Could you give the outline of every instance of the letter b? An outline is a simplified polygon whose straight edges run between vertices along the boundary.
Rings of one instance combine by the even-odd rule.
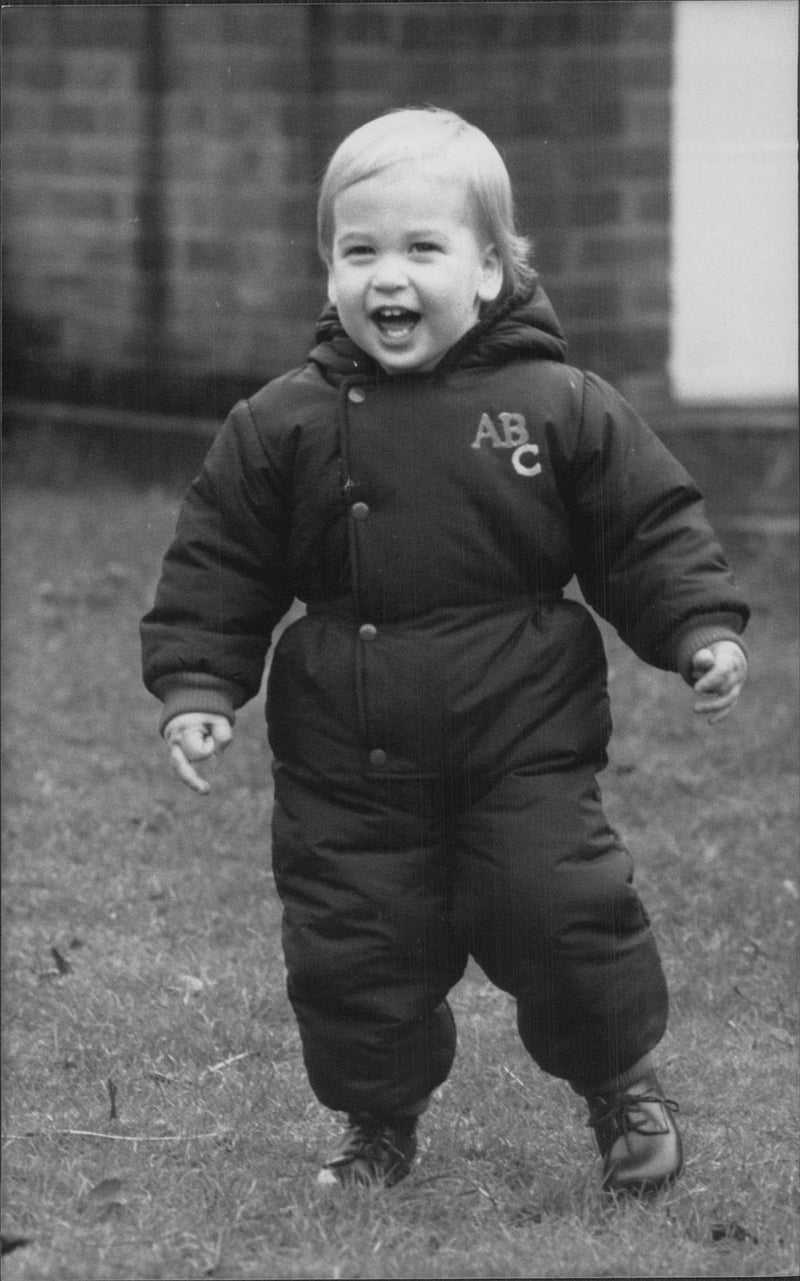
[[[498,415],[503,428],[505,448],[516,448],[529,442],[529,435],[525,423],[524,415],[517,413],[502,412]]]

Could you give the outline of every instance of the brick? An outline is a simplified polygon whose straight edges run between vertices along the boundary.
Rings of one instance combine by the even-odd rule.
[[[626,178],[660,178],[670,175],[670,154],[667,140],[661,145],[626,146],[620,142],[598,139],[588,142],[582,141],[569,144],[566,153],[568,167],[572,180],[579,189],[589,187],[600,181],[607,183]]]
[[[588,318],[594,320],[609,321],[620,314],[622,301],[621,287],[617,280],[594,283],[593,284],[564,282],[554,286],[547,291],[563,323],[571,323],[573,318],[577,323]]]
[[[625,355],[624,363],[621,367],[625,373],[643,372],[664,367],[669,355],[669,331],[665,323],[647,325],[639,323],[629,326],[621,327],[619,331],[619,341]]]
[[[649,274],[641,279],[633,279],[626,291],[626,298],[629,314],[641,317],[646,315],[652,317],[663,316],[669,312],[671,294],[669,281],[666,270],[659,276]]]
[[[661,48],[669,47],[671,41],[673,22],[673,0],[637,0],[625,6],[627,10],[622,34],[625,40],[636,43],[648,42]]]
[[[667,326],[638,324],[629,327],[618,323],[599,322],[593,325],[580,325],[573,327],[568,336],[571,347],[582,351],[582,363],[615,384],[627,376],[662,369],[668,357],[669,342]]]
[[[581,45],[595,46],[613,43],[619,38],[629,5],[622,3],[582,3],[578,0],[568,0],[562,3],[557,0],[539,0],[533,3],[475,5],[474,9],[482,9],[495,11],[500,23],[498,35],[502,42],[512,47],[521,43],[537,48],[546,46],[560,48]]]
[[[67,73],[65,68],[54,55],[46,55],[27,64],[24,69],[24,73],[17,78],[29,92],[50,92],[63,90],[67,83]]]
[[[49,205],[49,194],[37,183],[32,183],[25,178],[13,184],[7,182],[3,194],[3,210],[4,230],[7,234],[12,229],[16,240],[21,235],[25,223],[30,223],[38,217],[46,216]],[[12,239],[8,235],[4,237],[7,250]],[[25,230],[30,235],[34,229],[29,225]]]
[[[640,184],[629,184],[629,197],[632,213],[632,220],[645,223],[658,222],[665,224],[669,223],[671,214],[671,184],[666,181]]]
[[[469,45],[475,37],[474,9],[485,6],[460,6],[460,12],[454,12],[451,6],[444,4],[423,4],[403,4],[400,13],[396,47],[399,54],[415,54],[420,51],[437,50],[443,63],[457,50]]]
[[[22,181],[29,175],[35,175],[37,181],[41,182],[41,175],[54,176],[68,175],[72,170],[72,158],[69,143],[42,136],[23,134],[19,131],[10,131],[6,127],[3,145],[3,164],[6,175],[6,190],[12,188],[17,177]]]
[[[623,110],[615,77],[601,73],[595,65],[585,76],[571,75],[562,82],[558,97],[559,115],[561,122],[559,132],[564,136],[592,136],[601,137],[618,133],[623,119]]]
[[[30,137],[40,134],[50,135],[53,110],[50,99],[46,95],[16,94],[12,96],[10,92],[5,92],[2,105],[2,123],[4,139],[14,135]]]
[[[348,118],[357,122],[354,127],[379,115],[392,105],[391,96],[376,90],[356,90],[348,93],[346,103],[342,103],[341,96],[331,93],[314,99],[298,98],[291,111],[291,118],[285,124],[286,136],[290,139],[297,135],[307,137],[319,132],[321,120],[326,120],[324,134],[336,144],[350,129]],[[338,126],[337,118],[342,121]]]
[[[572,194],[569,204],[569,218],[572,223],[584,227],[613,225],[621,221],[623,209],[622,195],[618,189],[605,189],[598,187],[585,192]]]
[[[520,131],[513,135],[493,137],[512,177],[519,183],[529,183],[555,187],[563,185],[568,179],[565,150],[559,140],[539,137],[531,128],[530,132]]]
[[[59,345],[63,328],[63,319],[55,314],[44,314],[36,317],[14,314],[14,300],[6,298],[6,305],[14,318],[13,330],[9,325],[6,330],[6,345],[11,342],[12,350],[32,354],[38,352],[49,352]]]
[[[124,138],[118,142],[99,141],[94,138],[84,138],[77,141],[68,141],[64,148],[67,158],[63,171],[88,179],[96,177],[119,180],[119,186],[123,187],[133,185],[138,181],[137,174],[140,145],[136,139]]]
[[[50,110],[49,120],[50,126],[54,132],[62,134],[84,134],[88,135],[94,133],[96,122],[96,112],[92,103],[78,104],[66,101],[58,103],[54,103]]]
[[[57,15],[53,12],[54,6],[10,5],[3,8],[2,17],[3,67],[5,73],[7,59],[19,51],[23,54],[38,50],[47,49],[51,44]]]
[[[68,5],[64,4],[51,6],[56,10],[52,29],[59,47],[85,50],[91,48],[136,49],[142,38],[146,21],[145,6],[129,4],[112,4]]]
[[[218,11],[216,15],[218,36],[221,43],[233,45],[239,43],[253,47],[273,47],[283,51],[300,46],[308,39],[309,32],[320,15],[310,15],[303,4],[289,3],[272,3],[268,4],[222,4],[214,6]],[[198,22],[198,38],[202,43],[208,40],[207,26]]]
[[[113,95],[130,92],[135,89],[138,58],[136,50],[113,51],[101,49],[95,49],[90,51],[67,51],[64,55],[64,66],[62,70],[69,91],[76,90],[94,96]]]
[[[515,190],[519,226],[532,229],[533,234],[547,230],[562,228],[568,220],[567,204],[563,193],[545,188],[527,187],[517,183]]]
[[[672,65],[668,50],[655,53],[634,54],[630,53],[620,60],[620,78],[624,88],[640,86],[649,88],[660,87],[668,90],[672,77]]]
[[[625,123],[624,132],[626,140],[631,142],[660,141],[669,135],[671,116],[670,96],[664,91],[652,92],[630,91],[625,94]]]
[[[566,269],[569,252],[569,245],[566,237],[558,234],[533,234],[533,263],[537,270],[542,272],[545,277],[559,275]],[[545,288],[547,283],[545,278]]]
[[[187,265],[191,271],[202,270],[230,272],[234,265],[234,253],[229,243],[192,239],[187,245]]]
[[[657,178],[669,176],[670,170],[670,151],[667,143],[656,145],[622,147],[619,155],[618,173],[624,178]]]
[[[93,188],[75,188],[56,190],[52,192],[53,207],[58,215],[66,218],[102,222],[113,222],[117,211],[117,200],[114,193]]]
[[[399,23],[395,21],[397,14],[396,7],[392,4],[381,3],[359,4],[350,3],[330,6],[326,16],[328,30],[340,42],[358,43],[363,46],[377,45],[384,46],[397,39],[399,29],[400,39],[404,38],[405,24],[415,25],[421,6],[417,3],[404,4]]]
[[[623,264],[628,268],[639,263],[667,262],[669,255],[669,236],[659,231],[635,232],[588,232],[583,233],[580,262],[589,268]]]
[[[164,62],[163,73],[165,90],[169,95],[183,93],[198,98],[198,83],[202,83],[211,102],[220,102],[231,94],[289,92],[307,84],[309,61],[303,49],[272,51],[247,49],[241,51],[238,57],[232,57],[224,45],[195,54],[189,49],[178,49]]]

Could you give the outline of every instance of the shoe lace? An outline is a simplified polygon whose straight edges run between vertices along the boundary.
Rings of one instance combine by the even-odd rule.
[[[675,1115],[679,1110],[678,1103],[654,1091],[641,1094],[623,1094],[615,1096],[610,1100],[602,1100],[600,1105],[590,1115],[587,1125],[594,1127],[604,1126],[613,1121],[620,1134],[635,1133],[642,1134],[669,1133],[669,1126],[654,1128],[653,1118],[641,1108],[641,1104],[656,1104]]]
[[[396,1156],[402,1157],[402,1151],[397,1145],[395,1131],[390,1124],[371,1117],[351,1117],[340,1148],[337,1154],[339,1160],[375,1159],[388,1149]]]

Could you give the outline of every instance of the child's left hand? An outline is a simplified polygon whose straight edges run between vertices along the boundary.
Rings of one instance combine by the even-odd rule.
[[[694,713],[707,715],[711,725],[726,717],[736,704],[747,676],[748,666],[747,659],[742,649],[734,641],[720,640],[702,648],[692,658],[692,675],[694,692],[701,696],[694,704]]]

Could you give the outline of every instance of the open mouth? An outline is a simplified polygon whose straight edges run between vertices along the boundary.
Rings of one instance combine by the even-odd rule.
[[[408,337],[420,319],[420,314],[408,309],[397,307],[381,307],[374,310],[371,314],[371,318],[384,338],[396,341]]]

